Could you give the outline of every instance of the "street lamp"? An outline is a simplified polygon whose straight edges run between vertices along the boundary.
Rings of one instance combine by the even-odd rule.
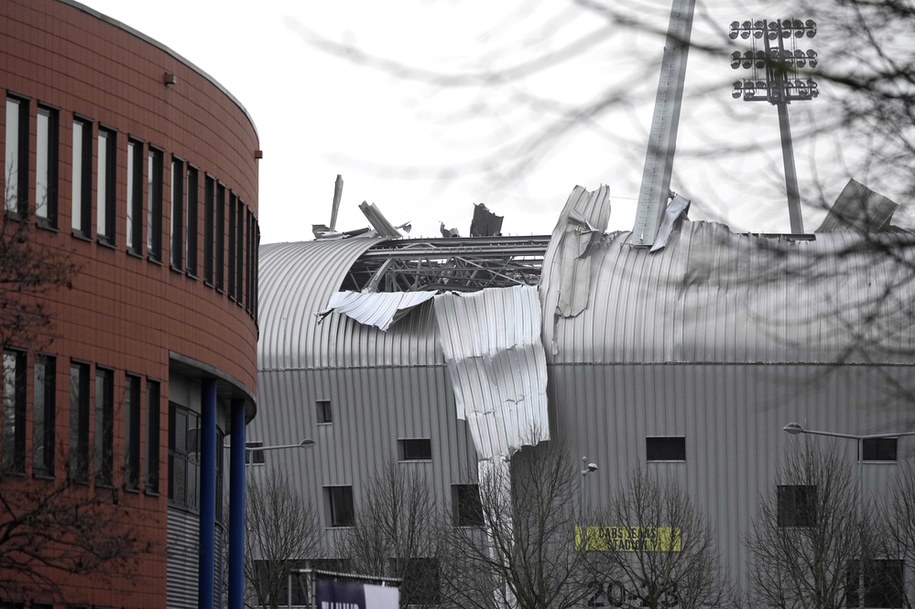
[[[787,19],[775,20],[758,19],[731,22],[729,36],[732,40],[742,39],[750,42],[751,50],[732,52],[730,65],[734,69],[751,69],[751,78],[734,81],[732,97],[749,101],[767,101],[777,106],[791,228],[791,233],[804,233],[787,107],[791,101],[806,101],[817,97],[819,93],[816,81],[804,75],[818,66],[817,51],[797,49],[797,42],[804,38],[811,38],[816,35],[817,27],[814,20]]]
[[[586,456],[582,456],[581,460],[582,462],[582,468],[580,472],[582,477],[581,481],[580,496],[580,503],[579,522],[582,518],[584,513],[584,492],[585,488],[584,484],[584,480],[587,475],[598,470],[598,464],[588,461]]]

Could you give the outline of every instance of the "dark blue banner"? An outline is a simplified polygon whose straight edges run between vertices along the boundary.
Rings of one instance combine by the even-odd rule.
[[[351,582],[317,578],[315,582],[316,609],[366,609],[364,587],[362,583]]]

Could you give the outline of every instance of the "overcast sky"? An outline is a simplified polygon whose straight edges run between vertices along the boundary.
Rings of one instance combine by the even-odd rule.
[[[260,163],[260,222],[263,243],[312,239],[311,224],[329,223],[335,175],[343,174],[345,186],[337,227],[345,230],[368,226],[357,206],[362,201],[374,202],[394,225],[412,221],[414,235],[438,235],[438,220],[467,234],[474,203],[482,202],[505,219],[505,234],[545,234],[551,231],[570,191],[577,183],[592,189],[608,183],[612,199],[611,230],[632,228],[663,40],[652,35],[620,35],[597,16],[559,1],[501,3],[451,0],[405,0],[395,3],[354,0],[331,2],[208,0],[139,2],[120,0],[87,0],[85,4],[160,41],[215,78],[247,108],[257,127],[264,156]],[[723,60],[710,61],[693,52],[690,61],[673,188],[694,200],[689,217],[722,220],[742,230],[788,232],[775,108],[767,104],[732,101],[730,84],[737,76]],[[508,86],[424,83],[328,54],[307,41],[316,35],[428,72],[473,73],[482,69],[508,70],[586,39],[598,41],[544,70],[513,79]],[[556,125],[555,103],[585,103],[622,82],[631,96],[623,106],[551,138],[535,137]],[[730,2],[701,2],[693,40],[736,18]],[[802,194],[812,189],[806,182],[809,155],[836,154],[821,143],[818,150],[796,145]],[[641,10],[661,31],[667,28],[667,0],[642,0]],[[756,157],[715,154],[724,146],[745,140],[764,147]],[[804,130],[804,110],[792,105],[792,127]],[[817,226],[821,215],[810,209],[804,212],[808,232]],[[825,197],[833,201],[845,179],[826,185]]]

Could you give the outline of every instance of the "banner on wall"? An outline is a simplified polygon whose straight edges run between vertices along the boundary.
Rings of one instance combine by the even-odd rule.
[[[317,609],[399,609],[399,591],[397,587],[368,584],[359,582],[328,579],[317,577],[315,581],[315,605]]]

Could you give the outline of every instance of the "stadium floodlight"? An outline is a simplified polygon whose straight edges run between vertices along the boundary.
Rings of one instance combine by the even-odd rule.
[[[816,21],[809,19],[786,18],[777,20],[758,19],[730,22],[729,39],[749,41],[750,49],[744,51],[734,50],[730,56],[730,64],[733,69],[751,70],[751,78],[734,81],[731,97],[748,101],[767,101],[777,107],[778,113],[790,219],[792,233],[804,233],[787,107],[791,101],[806,101],[816,98],[819,93],[817,83],[808,75],[818,64],[817,53],[811,49],[805,50],[797,48],[797,41],[804,38],[814,38],[817,30]]]

